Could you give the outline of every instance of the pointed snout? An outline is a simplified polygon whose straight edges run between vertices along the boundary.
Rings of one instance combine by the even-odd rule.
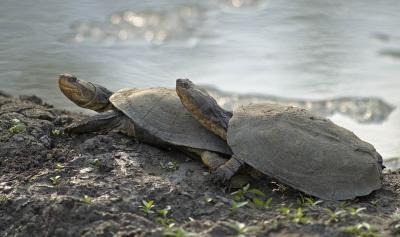
[[[77,80],[76,76],[70,74],[64,73],[65,74],[60,74],[59,77],[59,81],[66,82],[68,82],[73,83],[77,81]]]
[[[65,89],[70,89],[75,87],[75,83],[76,85],[78,78],[77,80],[76,76],[69,74],[60,74],[58,79],[59,87],[62,91]]]
[[[193,87],[195,85],[188,79],[177,79],[176,82],[176,88],[178,89],[182,88],[185,89],[189,89]]]

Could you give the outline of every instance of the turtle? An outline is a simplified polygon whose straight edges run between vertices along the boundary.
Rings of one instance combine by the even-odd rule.
[[[70,74],[61,74],[59,77],[59,87],[63,94],[78,106],[99,112],[92,116],[71,124],[64,129],[65,132],[75,134],[102,131],[118,130],[130,136],[134,137],[139,141],[167,149],[175,148],[193,156],[200,157],[204,164],[213,170],[226,162],[226,158],[232,154],[230,148],[225,141],[201,125],[183,106],[174,89],[168,89],[159,87],[138,89],[139,88],[126,88],[113,92],[100,85],[79,79],[75,76]]]
[[[176,91],[186,109],[205,127],[226,141],[230,147],[233,153],[232,157],[224,164],[214,170],[212,176],[216,182],[223,183],[230,179],[240,168],[247,164],[260,172],[300,191],[325,200],[344,200],[366,195],[382,187],[382,158],[372,145],[360,139],[352,132],[335,124],[331,120],[312,113],[302,108],[267,103],[253,104],[238,107],[232,111],[225,110],[218,105],[215,99],[208,94],[203,88],[195,84],[188,79],[177,79],[176,84]]]

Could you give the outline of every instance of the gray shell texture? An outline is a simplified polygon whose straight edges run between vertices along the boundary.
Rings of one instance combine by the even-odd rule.
[[[281,181],[294,188],[317,197],[327,200],[341,200],[350,199],[368,194],[382,187],[382,168],[379,162],[380,156],[372,145],[363,141],[350,131],[335,124],[328,119],[317,116],[303,109],[272,104],[255,104],[240,107],[235,110],[232,118],[229,123],[227,139],[235,156],[262,172]]]
[[[145,131],[148,137],[156,139],[164,143],[176,146],[195,148],[203,150],[213,151],[228,155],[233,154],[225,141],[203,127],[183,106],[174,89],[158,88],[137,89],[133,88],[131,89],[125,89],[118,91],[111,96],[110,100],[113,105],[127,116],[131,118],[135,127],[135,132],[139,130]]]

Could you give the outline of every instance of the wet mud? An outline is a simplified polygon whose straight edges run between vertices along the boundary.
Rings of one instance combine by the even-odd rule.
[[[81,119],[84,115],[56,109],[35,96],[24,96],[15,98],[0,92],[0,236],[392,236],[400,233],[400,174],[394,171],[384,174],[384,187],[366,197],[346,202],[334,202],[320,201],[265,178],[250,180],[248,185],[238,191],[212,184],[207,168],[200,161],[173,150],[164,150],[141,143],[119,133],[72,135],[63,134],[62,128],[71,122]]]

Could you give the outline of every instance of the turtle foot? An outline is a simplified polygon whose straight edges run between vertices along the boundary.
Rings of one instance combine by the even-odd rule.
[[[227,167],[223,165],[224,166],[221,166],[213,172],[211,174],[211,179],[213,183],[218,184],[225,184],[231,179],[234,174],[234,172],[230,169]]]

